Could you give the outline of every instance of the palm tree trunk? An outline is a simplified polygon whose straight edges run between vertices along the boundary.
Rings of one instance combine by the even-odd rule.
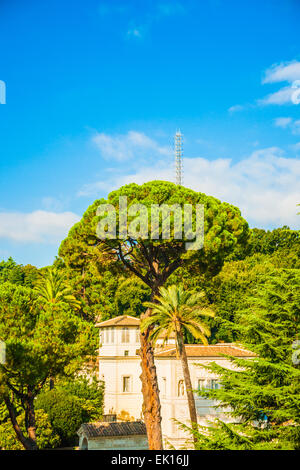
[[[149,327],[145,332],[141,333],[140,337],[141,347],[140,349],[142,373],[140,377],[142,382],[143,404],[143,412],[147,433],[149,448],[149,450],[163,450],[161,423],[161,407],[160,403],[158,383],[155,364],[154,361],[154,352],[149,337],[151,330]],[[141,320],[150,315],[152,309],[148,309],[141,317]]]
[[[181,361],[186,391],[188,403],[190,418],[192,426],[193,431],[197,431],[198,427],[197,426],[197,415],[194,394],[193,392],[188,362],[182,333],[181,331],[177,333],[177,339],[179,354]],[[193,437],[194,445],[197,443],[197,439],[194,433]]]

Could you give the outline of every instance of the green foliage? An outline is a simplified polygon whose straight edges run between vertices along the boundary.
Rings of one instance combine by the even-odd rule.
[[[160,181],[153,181],[140,186],[135,184],[126,185],[108,195],[108,199],[96,200],[87,210],[79,223],[75,224],[60,247],[59,254],[61,258],[59,263],[66,271],[76,299],[80,299],[82,307],[81,312],[84,317],[93,320],[99,316],[103,320],[125,312],[137,315],[140,311],[139,299],[144,300],[144,289],[138,288],[138,294],[135,298],[132,280],[136,276],[152,289],[154,284],[163,285],[176,269],[183,269],[188,266],[190,273],[189,277],[214,275],[220,270],[225,259],[237,245],[246,246],[249,235],[248,225],[241,215],[239,209],[217,199],[168,182]],[[185,252],[185,241],[174,239],[172,232],[169,240],[133,240],[128,238],[113,240],[101,241],[97,238],[96,229],[99,219],[95,212],[101,203],[113,204],[118,214],[120,196],[128,196],[128,207],[136,203],[142,203],[150,210],[151,204],[179,204],[182,208],[185,203],[205,205],[205,239],[204,250]],[[143,284],[134,282],[137,287]],[[121,285],[125,282],[126,289]]]
[[[45,383],[51,377],[56,377],[73,374],[79,368],[87,355],[94,354],[97,345],[95,329],[89,324],[78,318],[66,303],[62,302],[58,305],[50,305],[40,309],[35,290],[15,284],[6,283],[0,284],[0,338],[6,342],[6,365],[0,365],[0,399],[1,403],[13,393],[13,400],[11,404],[14,408],[21,405],[27,416],[30,411],[34,413],[34,397],[38,395]]]
[[[249,246],[250,246],[250,254],[259,253],[268,254],[272,254],[277,251],[280,251],[288,249],[293,250],[299,254],[300,246],[300,231],[294,230],[290,230],[290,227],[284,226],[281,228],[275,229],[271,231],[267,231],[260,229],[256,228],[252,230],[252,235]]]
[[[210,328],[200,318],[201,316],[206,317],[213,317],[214,313],[211,309],[203,306],[203,301],[204,293],[191,294],[189,291],[185,291],[182,287],[173,285],[167,288],[161,287],[159,290],[159,295],[155,296],[154,302],[145,302],[145,307],[151,308],[151,315],[144,319],[141,324],[141,330],[142,332],[151,326],[151,338],[155,343],[160,336],[164,337],[164,341],[168,340],[171,334],[175,334],[176,338],[186,332],[190,333],[195,339],[201,340],[202,343],[207,344],[207,339],[210,335]]]
[[[231,258],[226,260],[220,273],[213,278],[204,280],[204,289],[216,312],[216,323],[212,330],[212,342],[224,341],[229,342],[238,340],[238,331],[231,328],[238,321],[237,312],[246,307],[248,297],[254,294],[257,287],[264,283],[264,276],[274,271],[274,268],[295,269],[300,269],[300,239],[299,232],[284,227],[270,231],[256,229],[253,230],[248,248],[248,254],[238,258],[236,251]],[[181,274],[184,281],[185,287],[194,289],[197,284],[201,285],[203,280],[193,274],[189,277],[189,272]]]
[[[144,309],[143,303],[150,298],[151,291],[141,280],[135,277],[130,277],[129,279],[121,280],[115,294],[115,298],[116,312],[118,312],[118,315],[123,315],[140,316]]]
[[[59,309],[50,307],[41,311],[36,305],[36,295],[34,290],[26,287],[5,283],[0,286],[0,337],[6,342],[7,356],[7,363],[5,367],[0,366],[0,370],[8,380],[14,377],[14,371],[17,369],[21,387],[21,380],[25,383],[30,383],[36,387],[38,382],[43,382],[48,377],[63,373],[65,367],[69,367],[71,360],[75,361],[85,352],[92,352],[97,343],[95,339],[89,344],[95,332],[91,326],[74,315],[66,304],[62,304]]]
[[[1,397],[1,389],[0,392],[0,425],[9,421],[9,413],[5,404]],[[23,413],[23,409],[20,402],[15,401],[15,411],[17,416]],[[13,400],[13,394],[14,393],[10,392],[10,399]]]
[[[88,421],[88,413],[82,406],[82,400],[74,395],[68,394],[61,390],[54,389],[50,391],[41,393],[38,397],[36,407],[45,411],[47,414],[53,430],[59,437],[63,446],[75,445],[77,439],[76,434],[81,424]]]
[[[200,391],[199,395],[217,400],[222,407],[231,407],[230,416],[241,421],[238,428],[245,435],[259,448],[270,446],[274,448],[300,448],[300,369],[292,360],[293,351],[292,346],[299,332],[300,318],[300,270],[276,270],[263,277],[263,282],[258,286],[254,295],[248,298],[245,307],[241,309],[236,317],[236,322],[232,327],[238,335],[243,346],[258,355],[251,360],[247,360],[239,358],[230,358],[235,370],[228,370],[216,364],[205,367],[220,376],[221,386],[220,390],[206,391]],[[225,427],[219,423],[216,428],[210,428],[211,443],[215,442],[218,438],[217,434],[224,433]],[[233,440],[227,431],[227,438],[228,446],[234,445]],[[231,425],[232,430],[237,425]]]
[[[32,288],[37,278],[38,273],[38,269],[36,267],[29,265],[24,266],[22,265],[18,265],[10,256],[7,261],[0,262],[0,284],[6,282],[19,285],[24,285]]]
[[[81,308],[80,312],[83,317],[91,321],[95,321],[100,316],[103,321],[117,315],[114,300],[116,291],[118,287],[119,278],[111,272],[98,267],[94,263],[89,263],[82,271],[68,267],[68,273],[70,285],[72,285],[74,294],[81,302]]]
[[[178,427],[193,434],[197,438],[196,450],[216,450],[220,451],[227,450],[294,450],[293,442],[290,441],[287,433],[282,429],[281,435],[279,440],[276,431],[267,427],[263,428],[256,428],[250,424],[226,423],[217,418],[214,422],[210,422],[208,426],[198,426],[197,431],[193,430],[188,426],[178,422]]]
[[[44,268],[40,274],[39,278],[36,283],[34,290],[38,293],[38,300],[41,304],[48,305],[60,305],[65,304],[72,308],[76,310],[80,308],[80,302],[73,296],[71,288],[66,281],[63,271],[59,270],[54,267]]]
[[[50,423],[54,430],[59,436],[63,445],[76,445],[78,438],[76,433],[81,425],[85,422],[96,421],[102,419],[103,410],[104,384],[93,377],[89,379],[83,376],[79,376],[74,379],[65,379],[58,382],[53,390],[44,391],[37,397],[36,404],[36,409],[43,409],[49,417]]]
[[[96,201],[87,209],[81,221],[72,228],[66,240],[62,242],[57,260],[52,267],[39,270],[32,265],[20,266],[11,258],[0,263],[0,337],[7,343],[7,363],[4,369],[0,364],[0,440],[5,428],[13,431],[3,399],[5,393],[12,401],[18,418],[23,424],[27,393],[32,392],[37,397],[50,377],[56,378],[56,390],[42,394],[35,402],[54,403],[54,420],[64,441],[71,442],[82,421],[96,420],[102,417],[103,387],[96,382],[88,383],[87,379],[61,380],[65,376],[74,374],[87,353],[93,355],[97,345],[97,332],[90,324],[98,317],[103,320],[122,314],[140,316],[143,312],[143,304],[150,299],[151,289],[159,277],[158,285],[182,285],[184,291],[192,295],[205,291],[202,307],[216,312],[216,317],[205,322],[204,326],[211,330],[210,342],[225,341],[238,341],[259,355],[252,363],[231,359],[234,364],[243,368],[243,372],[224,371],[213,365],[222,378],[223,386],[221,390],[205,392],[213,395],[232,408],[234,416],[243,418],[241,424],[227,424],[220,422],[198,435],[199,447],[208,449],[299,448],[299,369],[291,363],[291,344],[297,333],[299,325],[300,232],[284,227],[269,231],[254,229],[250,231],[238,208],[201,193],[163,181],[155,181],[142,185],[130,184],[110,193],[107,198]],[[120,239],[103,242],[96,238],[96,227],[99,220],[95,213],[100,203],[111,203],[118,209],[119,196],[127,196],[129,204],[142,203],[150,210],[150,204],[205,204],[205,243],[203,251],[186,252],[183,241],[175,240],[172,233],[170,239],[161,241]],[[195,331],[185,333],[186,342],[195,342]],[[253,427],[254,421],[261,425],[268,416],[267,427]],[[75,414],[64,426],[63,421],[73,409]],[[66,405],[65,411],[58,403],[63,394]],[[153,274],[153,261],[158,264],[157,279]],[[156,320],[162,329],[168,328],[166,318],[163,322]],[[14,445],[20,445],[12,433]],[[172,265],[171,275],[167,272]]]
[[[247,300],[250,295],[253,295],[259,286],[264,283],[265,275],[273,271],[274,267],[270,260],[264,255],[257,254],[243,260],[237,261],[229,261],[225,262],[222,271],[214,278],[208,281],[204,286],[206,293],[216,312],[215,327],[213,330],[213,342],[223,341],[228,342],[237,341],[239,338],[239,330],[234,328],[235,324],[239,321],[237,317],[239,311],[247,306]]]
[[[58,447],[60,444],[60,439],[58,435],[54,430],[49,421],[47,414],[42,410],[37,410],[36,414],[37,432],[37,442],[39,449],[46,449]],[[16,436],[11,424],[8,420],[6,423],[0,424],[0,449],[5,450],[23,450],[23,446],[16,438]],[[25,414],[23,413],[19,418],[19,424],[23,432],[26,433],[25,422]]]
[[[83,409],[86,413],[87,421],[93,421],[100,420],[103,415],[104,384],[104,383],[97,380],[95,376],[87,378],[83,376],[81,376],[71,380],[66,380],[62,381],[57,384],[56,389],[65,393],[76,397],[81,400],[81,405]]]
[[[100,316],[103,321],[117,315],[115,304],[115,294],[119,283],[123,278],[110,270],[98,260],[91,256],[91,249],[82,245],[82,249],[87,249],[90,254],[89,261],[82,265],[81,258],[76,262],[68,264],[64,263],[63,258],[57,258],[55,265],[56,269],[63,273],[66,278],[68,284],[71,288],[72,293],[76,299],[80,302],[80,309],[76,311],[78,315],[90,321],[94,322]],[[72,258],[74,254],[72,251]]]

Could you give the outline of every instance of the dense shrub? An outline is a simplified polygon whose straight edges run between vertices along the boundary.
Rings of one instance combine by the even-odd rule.
[[[88,422],[89,421],[95,421],[101,419],[103,414],[104,383],[98,381],[95,377],[87,379],[87,378],[82,376],[75,379],[76,380],[62,382],[57,385],[57,389],[63,391],[68,394],[73,395],[81,400],[82,407],[86,412]]]
[[[75,396],[64,392],[64,391],[55,389],[43,393],[39,395],[36,401],[36,409],[43,409],[48,414],[50,422],[54,432],[58,434],[63,446],[75,445],[77,441],[77,435],[76,433],[82,423],[87,422],[89,417],[87,411],[82,405],[82,400]]]

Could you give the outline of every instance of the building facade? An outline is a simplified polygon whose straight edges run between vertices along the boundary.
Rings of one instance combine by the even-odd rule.
[[[139,338],[140,326],[139,319],[129,316],[120,316],[97,324],[100,332],[99,363],[99,378],[105,382],[105,394],[104,413],[117,413],[118,419],[142,420],[142,406],[143,398],[141,390],[141,360],[139,354],[140,342]],[[155,361],[160,393],[163,438],[165,447],[171,445],[178,449],[191,441],[191,436],[181,429],[177,421],[190,426],[188,406],[181,363],[176,355],[175,338],[171,338],[168,343],[158,342],[155,351]],[[233,368],[229,360],[220,356],[225,354],[244,358],[253,357],[253,354],[232,344],[221,343],[214,345],[186,345],[192,384],[195,390],[202,388],[215,388],[219,386],[217,376],[206,370],[202,366],[214,362],[228,368]],[[217,416],[224,420],[228,419],[223,410],[213,408],[216,403],[211,400],[202,398],[195,394],[195,398],[199,424],[203,424]]]

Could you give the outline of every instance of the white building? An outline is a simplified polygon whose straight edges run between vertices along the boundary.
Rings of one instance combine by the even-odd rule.
[[[105,382],[105,391],[104,414],[116,413],[118,417],[126,417],[135,420],[142,419],[142,403],[143,399],[140,380],[141,370],[139,330],[140,320],[131,316],[120,316],[97,324],[100,330],[99,367],[99,378]],[[189,425],[189,413],[180,358],[176,357],[175,339],[173,338],[166,345],[158,344],[155,351],[155,360],[160,392],[163,437],[166,448],[170,442],[176,449],[185,444],[190,435],[185,433],[173,419]],[[219,356],[223,354],[246,358],[254,355],[232,344],[222,343],[214,345],[186,345],[188,359],[192,383],[194,388],[218,388],[218,377],[201,367],[213,361],[225,367],[232,368],[232,364],[225,358]],[[217,415],[223,419],[222,410],[215,410],[213,401],[195,395],[199,424],[205,424],[207,419],[211,419]]]

